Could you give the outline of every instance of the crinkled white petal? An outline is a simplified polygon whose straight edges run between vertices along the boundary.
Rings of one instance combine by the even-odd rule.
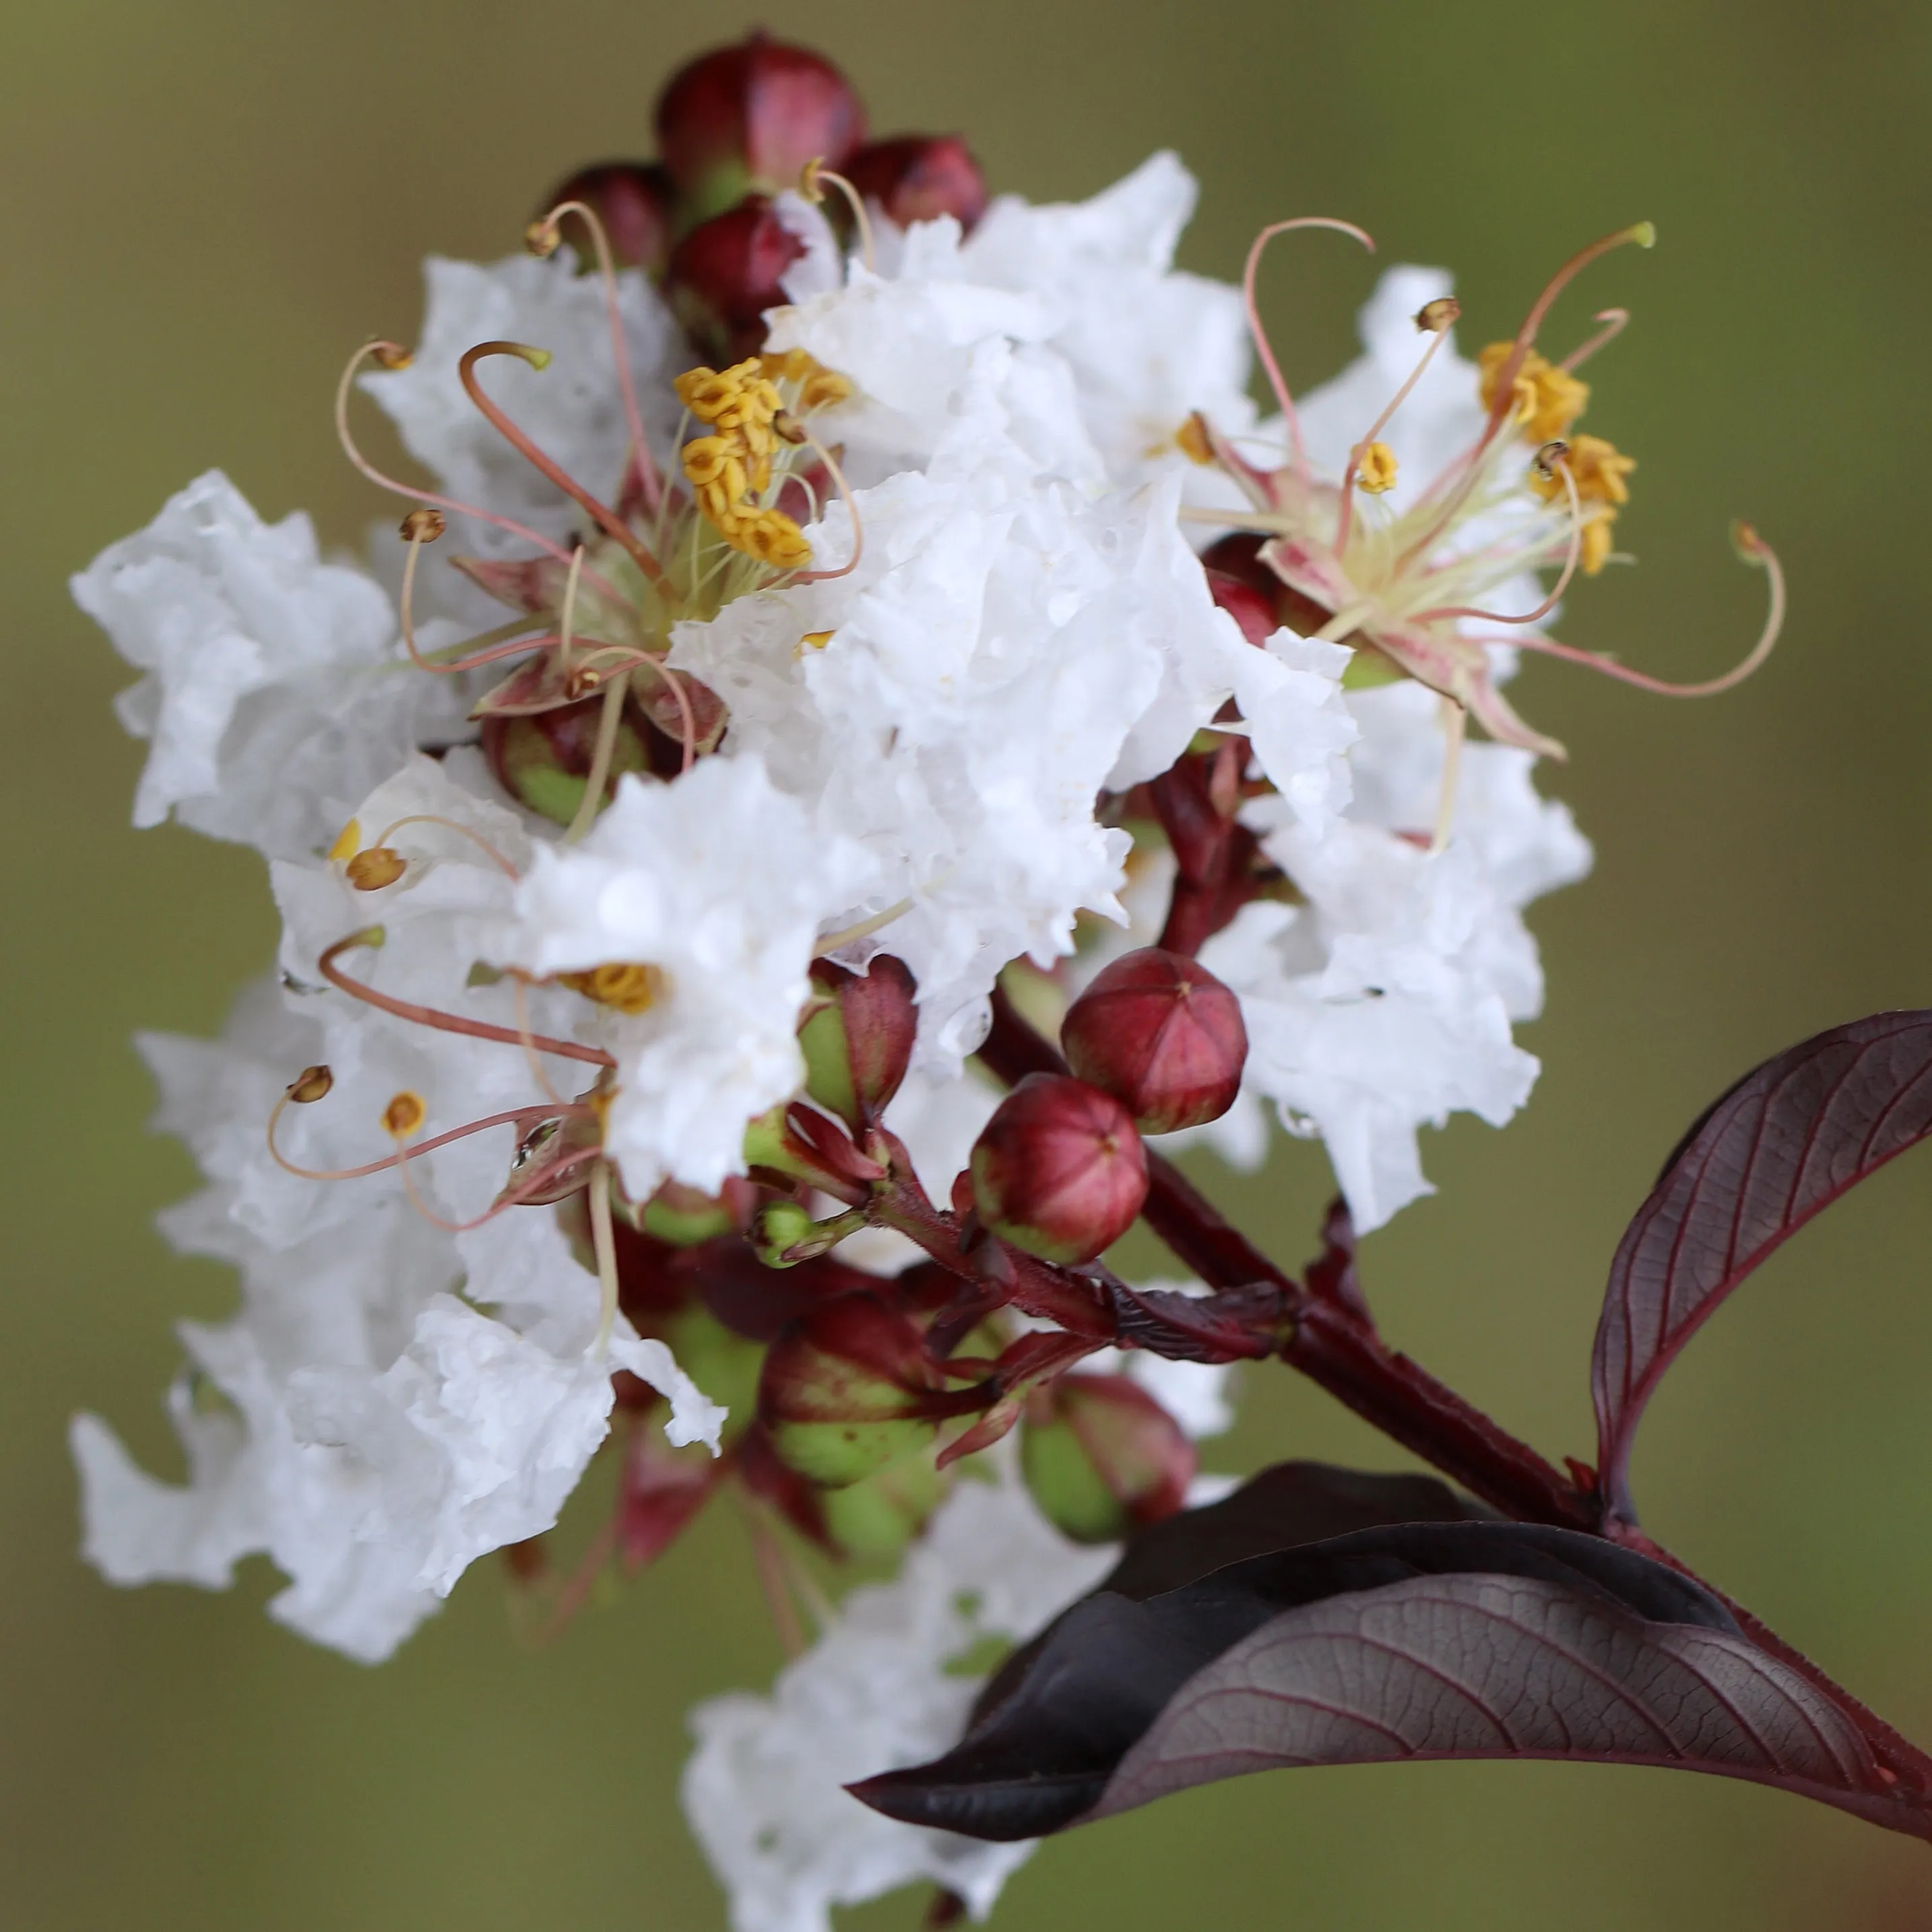
[[[298,513],[267,525],[220,472],[209,472],[174,496],[148,528],[110,546],[71,582],[74,598],[145,676],[117,701],[122,723],[152,748],[136,794],[134,823],[153,826],[170,815],[210,836],[251,844],[273,856],[292,856],[327,843],[344,807],[398,764],[416,739],[454,724],[462,712],[444,681],[406,675],[394,614],[382,590],[358,568],[322,560],[309,518]]]
[[[476,365],[478,385],[537,447],[589,491],[610,502],[617,495],[629,436],[620,398],[603,284],[598,275],[574,274],[567,250],[546,261],[520,254],[488,266],[431,257],[425,264],[426,310],[419,343],[407,369],[364,374],[359,385],[394,420],[410,452],[436,475],[447,496],[521,523],[560,542],[581,522],[583,512],[520,454],[475,407],[460,384],[458,365],[468,349],[488,340],[508,340],[549,351],[552,360],[541,370],[512,356],[493,356]],[[619,274],[620,307],[648,437],[660,454],[668,447],[679,412],[668,382],[688,356],[667,310],[640,273],[628,270]],[[528,554],[527,541],[475,518],[460,518],[452,538],[464,549],[490,557]]]
[[[1032,1844],[997,1845],[894,1822],[862,1805],[841,1788],[847,1781],[936,1756],[956,1741],[980,1684],[946,1667],[988,1637],[1023,1641],[1106,1574],[1115,1552],[1071,1544],[1048,1525],[1010,1472],[998,1484],[959,1482],[894,1581],[854,1591],[815,1646],[782,1672],[768,1697],[739,1694],[709,1700],[691,1714],[698,1748],[686,1770],[682,1793],[688,1820],[729,1895],[734,1932],[830,1932],[831,1906],[862,1902],[922,1878],[954,1890],[982,1918],[1009,1875],[1031,1853]]]
[[[710,1192],[743,1167],[742,1144],[747,1121],[796,1091],[803,1072],[795,1032],[820,926],[848,913],[875,886],[877,865],[862,847],[832,829],[816,830],[802,807],[773,788],[756,755],[710,758],[669,784],[625,778],[614,802],[579,845],[543,847],[516,892],[515,918],[506,922],[493,957],[544,975],[614,963],[648,964],[660,975],[658,995],[646,1012],[599,1013],[597,1030],[617,1059],[617,1091],[606,1119],[605,1140],[633,1198],[646,1199],[667,1175]]]

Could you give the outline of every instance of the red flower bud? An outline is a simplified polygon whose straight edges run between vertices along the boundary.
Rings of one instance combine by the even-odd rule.
[[[859,1132],[890,1102],[903,1080],[916,1033],[916,986],[909,969],[896,956],[876,955],[861,975],[825,959],[814,962],[812,975],[817,1000],[798,1034],[807,1066],[806,1091],[812,1100]]]
[[[1135,1526],[1156,1521],[1182,1508],[1197,1463],[1195,1448],[1166,1411],[1139,1385],[1124,1376],[1068,1375],[1030,1408],[1021,1436],[1021,1467],[1030,1490],[1050,1521],[1076,1542],[1101,1543],[1118,1540]]]
[[[1247,628],[1258,607],[1244,600],[1240,608],[1226,601],[1216,584],[1216,575],[1232,578],[1250,589],[1268,607],[1272,616],[1263,638],[1285,623],[1301,637],[1312,636],[1329,621],[1334,614],[1307,596],[1286,585],[1259,555],[1265,539],[1255,534],[1237,532],[1218,540],[1202,554],[1202,560],[1217,602],[1232,611],[1251,642],[1261,642]]]
[[[778,1459],[792,1470],[826,1487],[843,1487],[929,1444],[937,1431],[942,1378],[927,1355],[920,1324],[873,1294],[840,1297],[815,1310],[782,1334],[767,1352],[760,1384],[758,1414]]]
[[[1248,583],[1224,572],[1210,568],[1204,572],[1214,603],[1232,616],[1247,643],[1259,646],[1280,627],[1271,599]]]
[[[1004,1240],[1048,1261],[1070,1264],[1092,1259],[1126,1231],[1138,1214],[1148,1186],[1145,1154],[1131,1118],[1118,1100],[1076,1078],[1037,1072],[1028,1076],[1000,1102],[974,1146],[970,1168],[974,1204],[983,1225]]]
[[[814,158],[841,169],[865,137],[865,112],[840,70],[817,53],[753,32],[742,44],[715,50],[694,60],[672,77],[659,97],[656,114],[660,152],[694,218],[701,220],[732,206],[748,190],[772,192],[796,185],[802,170]]]
[[[1238,998],[1193,958],[1151,946],[1126,954],[1105,968],[1070,1007],[1062,1026],[1062,1045],[1070,1065],[1078,1077],[1116,1097],[1130,1112],[1142,1131],[1159,1133],[1204,1124],[1225,1114],[1238,1094],[1248,1046]]]
[[[905,135],[869,143],[854,155],[842,170],[863,196],[877,203],[891,220],[902,227],[951,214],[969,233],[984,212],[988,200],[984,176],[962,137]]]
[[[666,272],[664,288],[672,307],[698,352],[722,367],[758,352],[766,338],[764,311],[786,301],[779,278],[804,252],[803,244],[782,224],[768,198],[754,195],[689,231],[673,250]]]
[[[600,695],[534,714],[485,713],[481,722],[481,746],[495,776],[507,792],[523,805],[561,825],[572,823],[580,804],[592,766],[604,699]],[[619,776],[652,768],[655,734],[628,708],[619,726],[607,792],[614,796]]]
[[[654,276],[662,272],[670,248],[674,191],[668,172],[660,163],[613,161],[586,166],[559,185],[537,213],[538,219],[562,202],[581,200],[595,211],[604,227],[616,266],[641,268]],[[558,224],[560,237],[575,253],[580,272],[591,272],[598,266],[596,250],[587,224],[579,214],[563,216]]]

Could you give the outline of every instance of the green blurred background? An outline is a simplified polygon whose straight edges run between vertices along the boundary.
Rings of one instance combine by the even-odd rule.
[[[0,1181],[9,1286],[0,1417],[0,1925],[11,1928],[711,1928],[722,1909],[674,1806],[686,1706],[700,1694],[766,1680],[778,1659],[734,1522],[719,1511],[651,1578],[539,1654],[517,1645],[487,1564],[394,1664],[371,1672],[304,1646],[265,1620],[266,1567],[230,1595],[111,1591],[80,1566],[64,1420],[94,1406],[167,1467],[158,1396],[177,1358],[170,1322],[230,1305],[220,1271],[168,1256],[148,1222],[192,1178],[181,1151],[142,1132],[151,1093],[127,1042],[137,1026],[206,1031],[272,944],[260,866],[248,853],[126,823],[139,754],[106,710],[128,674],[66,600],[64,578],[205,466],[222,465],[267,516],[306,505],[338,542],[386,509],[334,454],[327,398],[345,351],[371,332],[411,332],[422,255],[506,253],[540,191],[583,160],[649,150],[649,104],[671,66],[754,16],[579,0],[267,5],[217,0],[9,0],[0,12],[1,428],[11,638],[0,770],[7,1098]],[[1727,665],[1757,624],[1762,580],[1730,561],[1726,519],[1753,516],[1787,560],[1796,620],[1768,672],[1730,698],[1678,706],[1547,665],[1526,674],[1526,709],[1575,753],[1552,780],[1598,844],[1595,878],[1540,909],[1551,1015],[1524,1036],[1546,1064],[1529,1113],[1502,1135],[1465,1124],[1428,1148],[1442,1192],[1368,1244],[1366,1283],[1393,1336],[1550,1452],[1589,1453],[1586,1354],[1606,1258],[1664,1152],[1705,1100],[1756,1059],[1828,1023],[1926,998],[1932,689],[1916,574],[1926,568],[1932,9],[1881,1],[1628,0],[1622,6],[984,0],[946,8],[828,0],[767,22],[846,64],[878,127],[968,130],[995,184],[1042,200],[1093,192],[1161,144],[1177,147],[1204,183],[1186,262],[1226,276],[1263,220],[1320,211],[1370,225],[1390,259],[1453,264],[1473,346],[1508,331],[1550,267],[1582,240],[1648,216],[1661,244],[1598,268],[1556,331],[1567,340],[1602,302],[1628,302],[1637,323],[1599,365],[1592,422],[1642,460],[1622,536],[1644,561],[1576,596],[1568,636],[1677,676]],[[1845,1817],[1759,1789],[1630,1769],[1477,1766],[1272,1774],[1201,1792],[1050,1845],[1010,1888],[1004,1927],[1562,1929],[1932,1927],[1932,1856]],[[1930,1154],[1902,1162],[1783,1254],[1693,1350],[1654,1408],[1637,1472],[1649,1526],[1922,1740],[1932,1736]],[[1304,383],[1340,365],[1372,271],[1318,238],[1284,247],[1269,283],[1290,374]],[[1287,1372],[1250,1374],[1246,1420],[1224,1467],[1300,1453],[1394,1466],[1396,1454]],[[1318,1156],[1292,1148],[1266,1184],[1217,1184],[1292,1260],[1307,1250],[1324,1185]],[[916,1922],[910,1894],[847,1916],[868,1932]]]

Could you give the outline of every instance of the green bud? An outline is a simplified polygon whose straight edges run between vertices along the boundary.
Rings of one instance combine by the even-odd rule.
[[[1075,1541],[1097,1544],[1118,1540],[1137,1525],[1156,1521],[1182,1508],[1196,1464],[1195,1450],[1170,1415],[1139,1385],[1124,1376],[1071,1375],[1062,1378],[1047,1396],[1032,1402],[1021,1433],[1021,1466],[1030,1491],[1049,1520]]]
[[[946,1480],[928,1456],[910,1456],[855,1484],[828,1492],[823,1498],[827,1532],[848,1556],[862,1559],[893,1557],[921,1530],[943,1496]]]

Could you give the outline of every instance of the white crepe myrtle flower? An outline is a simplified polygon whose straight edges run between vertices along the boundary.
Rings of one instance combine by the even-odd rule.
[[[77,1418],[72,1441],[82,1473],[88,1556],[114,1582],[173,1580],[226,1588],[241,1556],[264,1550],[291,1580],[271,1609],[292,1628],[364,1661],[380,1660],[429,1614],[476,1558],[549,1528],[609,1427],[613,1367],[628,1369],[669,1398],[669,1438],[718,1444],[724,1414],[681,1373],[664,1344],[620,1331],[598,1357],[599,1290],[546,1210],[514,1210],[452,1237],[418,1214],[393,1169],[328,1186],[299,1180],[274,1164],[260,1132],[261,1108],[290,1063],[315,1054],[329,1033],[300,1010],[314,1003],[265,985],[244,998],[222,1045],[158,1039],[146,1043],[164,1090],[159,1124],[187,1137],[212,1185],[163,1218],[164,1230],[183,1252],[214,1256],[242,1268],[244,1305],[226,1324],[183,1324],[192,1370],[170,1399],[190,1469],[184,1487],[142,1473],[98,1418]],[[338,1082],[331,1101],[390,1090],[387,1073]]]
[[[75,599],[145,676],[116,702],[123,724],[152,747],[135,796],[134,823],[151,826],[170,817],[212,836],[250,843],[272,856],[291,856],[327,843],[346,806],[396,766],[419,736],[434,736],[460,718],[447,692],[406,675],[394,612],[378,584],[354,566],[322,560],[310,520],[299,512],[268,525],[224,476],[211,471],[175,496],[147,529],[110,546],[71,583]]]
[[[1583,875],[1591,856],[1566,808],[1534,793],[1527,754],[1504,746],[1466,748],[1454,803],[1456,833],[1447,850],[1432,851],[1427,830],[1442,785],[1444,748],[1429,692],[1410,683],[1355,694],[1350,702],[1363,734],[1352,755],[1357,786],[1349,818],[1312,837],[1276,800],[1250,808],[1266,850],[1306,898],[1303,906],[1253,903],[1202,948],[1202,960],[1240,995],[1251,1042],[1246,1084],[1276,1104],[1291,1130],[1321,1134],[1360,1230],[1372,1228],[1426,1192],[1416,1131],[1466,1109],[1500,1126],[1526,1099],[1538,1064],[1511,1039],[1510,1022],[1534,1018],[1541,1008],[1542,975],[1520,908],[1542,892]]]
[[[898,1823],[862,1805],[842,1788],[847,1781],[934,1756],[956,1742],[982,1679],[959,1672],[958,1660],[982,1652],[988,1639],[1022,1642],[1107,1572],[1117,1551],[1071,1544],[1050,1526],[1010,1469],[994,1483],[962,1481],[939,1510],[894,1581],[854,1591],[813,1648],[782,1672],[768,1698],[736,1693],[698,1706],[689,1720],[698,1747],[685,1771],[682,1793],[686,1816],[729,1896],[734,1932],[830,1932],[831,1906],[864,1902],[923,1877],[958,1894],[978,1919],[986,1916],[1006,1880],[1030,1854],[1034,1844],[995,1844]]]
[[[712,758],[670,784],[623,780],[614,802],[579,846],[542,848],[516,892],[515,915],[497,942],[496,959],[544,976],[572,974],[598,1012],[592,1030],[616,1056],[616,1090],[604,1118],[604,1141],[634,1198],[645,1199],[667,1176],[710,1192],[743,1167],[742,1142],[748,1120],[794,1094],[803,1075],[795,1033],[820,932],[874,890],[878,868],[854,841],[815,831],[802,810],[772,786],[758,757]]]

